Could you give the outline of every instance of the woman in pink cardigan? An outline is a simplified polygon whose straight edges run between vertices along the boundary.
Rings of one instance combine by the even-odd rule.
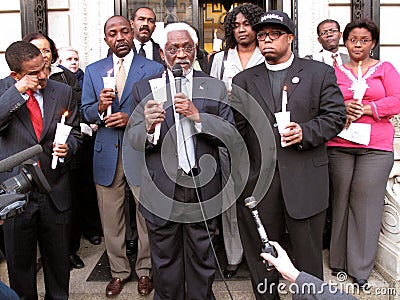
[[[377,249],[383,209],[386,183],[393,164],[393,149],[394,129],[390,120],[392,116],[400,113],[400,77],[397,71],[390,63],[373,59],[372,52],[379,40],[379,29],[375,23],[367,19],[361,19],[349,23],[344,30],[343,39],[350,56],[350,62],[335,68],[338,84],[343,94],[346,106],[347,119],[346,130],[328,142],[329,166],[331,185],[332,215],[332,230],[329,262],[333,276],[342,271],[346,272],[354,278],[354,282],[364,289],[369,289],[367,280],[372,271]]]

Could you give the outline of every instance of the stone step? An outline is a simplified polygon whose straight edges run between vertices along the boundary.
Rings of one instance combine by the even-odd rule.
[[[105,288],[108,282],[90,282],[86,281],[97,263],[104,252],[104,243],[97,246],[92,245],[87,240],[82,239],[80,252],[78,253],[85,262],[85,268],[77,270],[75,269],[71,271],[70,288],[70,300],[88,300],[107,299],[105,296]],[[390,290],[388,284],[378,272],[374,270],[369,279],[372,288],[369,292],[353,291],[353,295],[359,299],[393,299],[388,295],[394,291]],[[250,280],[236,280],[232,279],[227,281],[227,284],[234,300],[251,300],[255,299],[252,290]],[[154,299],[152,294],[146,297],[138,295],[137,290],[137,281],[130,281],[125,286],[122,292],[116,299],[121,300],[141,300]],[[340,281],[335,277],[330,274],[330,270],[327,264],[328,258],[328,251],[323,251],[324,261],[324,277],[326,282],[342,287],[346,290],[351,291],[352,283],[350,278]],[[215,281],[213,287],[214,292],[217,300],[227,300],[231,299],[223,281]],[[292,298],[289,289],[290,285],[287,281],[282,280],[280,285],[284,288],[280,295],[282,300],[288,300]],[[38,274],[39,299],[44,299],[44,292],[43,273],[41,269]],[[0,265],[0,280],[8,284],[8,279],[6,263],[3,261]]]

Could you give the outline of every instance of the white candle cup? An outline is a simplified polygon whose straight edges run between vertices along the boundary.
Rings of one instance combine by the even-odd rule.
[[[104,88],[110,88],[114,90],[115,92],[116,82],[116,78],[112,76],[106,76],[108,77],[103,77],[103,84]],[[107,115],[110,115],[112,112],[112,105],[109,105],[107,109]]]
[[[366,80],[363,80],[356,82],[353,87],[353,98],[359,102],[360,103],[361,103],[366,91],[368,87],[368,84],[364,81]]]
[[[224,81],[228,92],[231,92],[232,88],[232,78],[236,75],[235,68],[230,61],[226,60],[228,61],[224,61],[224,68],[223,81]]]
[[[220,51],[221,49],[222,44],[222,40],[217,38],[214,38],[213,41],[213,51],[216,52]]]
[[[284,111],[286,112],[281,112],[275,113],[276,122],[277,122],[278,131],[280,134],[288,132],[290,130],[289,128],[285,128],[290,122],[290,111]],[[286,146],[286,143],[281,140],[281,146],[284,147]]]
[[[54,141],[57,144],[65,144],[72,128],[71,126],[60,123],[59,124],[58,122],[55,136]],[[57,164],[59,157],[53,154],[51,168],[54,169],[57,167]]]

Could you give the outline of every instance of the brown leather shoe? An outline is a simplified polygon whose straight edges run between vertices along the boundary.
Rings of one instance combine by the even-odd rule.
[[[141,276],[138,281],[138,293],[143,296],[149,295],[153,289],[153,285],[152,280],[149,276]]]
[[[106,296],[108,297],[112,297],[117,295],[121,292],[126,281],[125,279],[121,279],[117,277],[115,277],[111,279],[106,288]]]

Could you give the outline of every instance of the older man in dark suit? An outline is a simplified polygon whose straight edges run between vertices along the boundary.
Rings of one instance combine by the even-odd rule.
[[[6,50],[6,59],[12,74],[0,81],[0,142],[1,146],[0,159],[6,158],[20,151],[39,143],[43,148],[43,153],[34,158],[39,164],[52,189],[48,195],[37,192],[30,193],[29,200],[24,213],[6,221],[4,225],[7,263],[11,287],[15,290],[22,299],[37,299],[36,274],[37,242],[42,255],[46,292],[45,299],[68,299],[69,289],[69,242],[71,195],[67,173],[69,160],[77,151],[81,143],[77,103],[72,98],[72,89],[68,85],[47,79],[48,74],[43,57],[39,49],[31,43],[20,41],[12,44]],[[57,125],[65,111],[69,112],[65,123],[73,127],[65,144],[53,144]],[[18,166],[9,172],[0,173],[0,182],[18,173]],[[51,168],[53,154],[64,159],[63,162],[59,162],[55,170]]]
[[[215,261],[210,244],[216,228],[216,216],[221,210],[220,204],[221,174],[217,147],[223,145],[221,141],[227,141],[234,131],[232,112],[227,104],[227,92],[223,83],[201,72],[192,70],[196,54],[197,34],[187,23],[172,23],[165,27],[165,43],[161,45],[161,54],[167,66],[167,71],[155,77],[146,79],[135,84],[132,91],[135,108],[131,123],[126,133],[130,143],[135,149],[142,151],[146,166],[143,170],[140,198],[140,209],[147,222],[152,259],[155,293],[154,299],[215,299],[212,290],[215,268]],[[161,86],[167,84],[165,98],[156,100],[167,100],[163,107],[156,101],[150,84],[158,80]],[[183,68],[182,92],[179,92],[179,80],[175,86],[172,68],[176,63]],[[213,212],[206,203],[200,206],[199,201],[216,202]],[[156,129],[160,125],[159,137]]]
[[[239,229],[257,300],[278,298],[277,289],[278,275],[276,271],[268,272],[259,255],[261,244],[256,227],[249,210],[244,206],[243,199],[254,194],[258,202],[258,210],[270,239],[282,242],[287,228],[293,248],[293,257],[298,268],[322,279],[322,234],[329,194],[328,163],[325,142],[338,134],[342,129],[346,119],[343,97],[337,85],[334,70],[325,64],[309,60],[300,59],[292,53],[290,47],[294,37],[295,28],[293,22],[285,13],[278,11],[269,11],[260,17],[260,21],[252,27],[256,31],[260,49],[265,58],[265,63],[243,71],[234,77],[233,82],[232,98],[237,126],[246,143],[250,158],[250,173],[247,185],[238,202]],[[273,128],[273,136],[277,145],[277,168],[263,169],[262,161],[266,154],[260,150],[264,146],[261,142],[267,132],[265,126]],[[282,110],[290,112],[291,120],[279,134],[274,114]],[[265,113],[265,125],[261,132],[255,131],[251,125],[260,120],[253,120],[255,105]],[[259,288],[266,278],[269,285],[274,282],[273,294],[268,291],[262,294]],[[270,187],[255,185],[262,179],[272,173],[272,181]]]

